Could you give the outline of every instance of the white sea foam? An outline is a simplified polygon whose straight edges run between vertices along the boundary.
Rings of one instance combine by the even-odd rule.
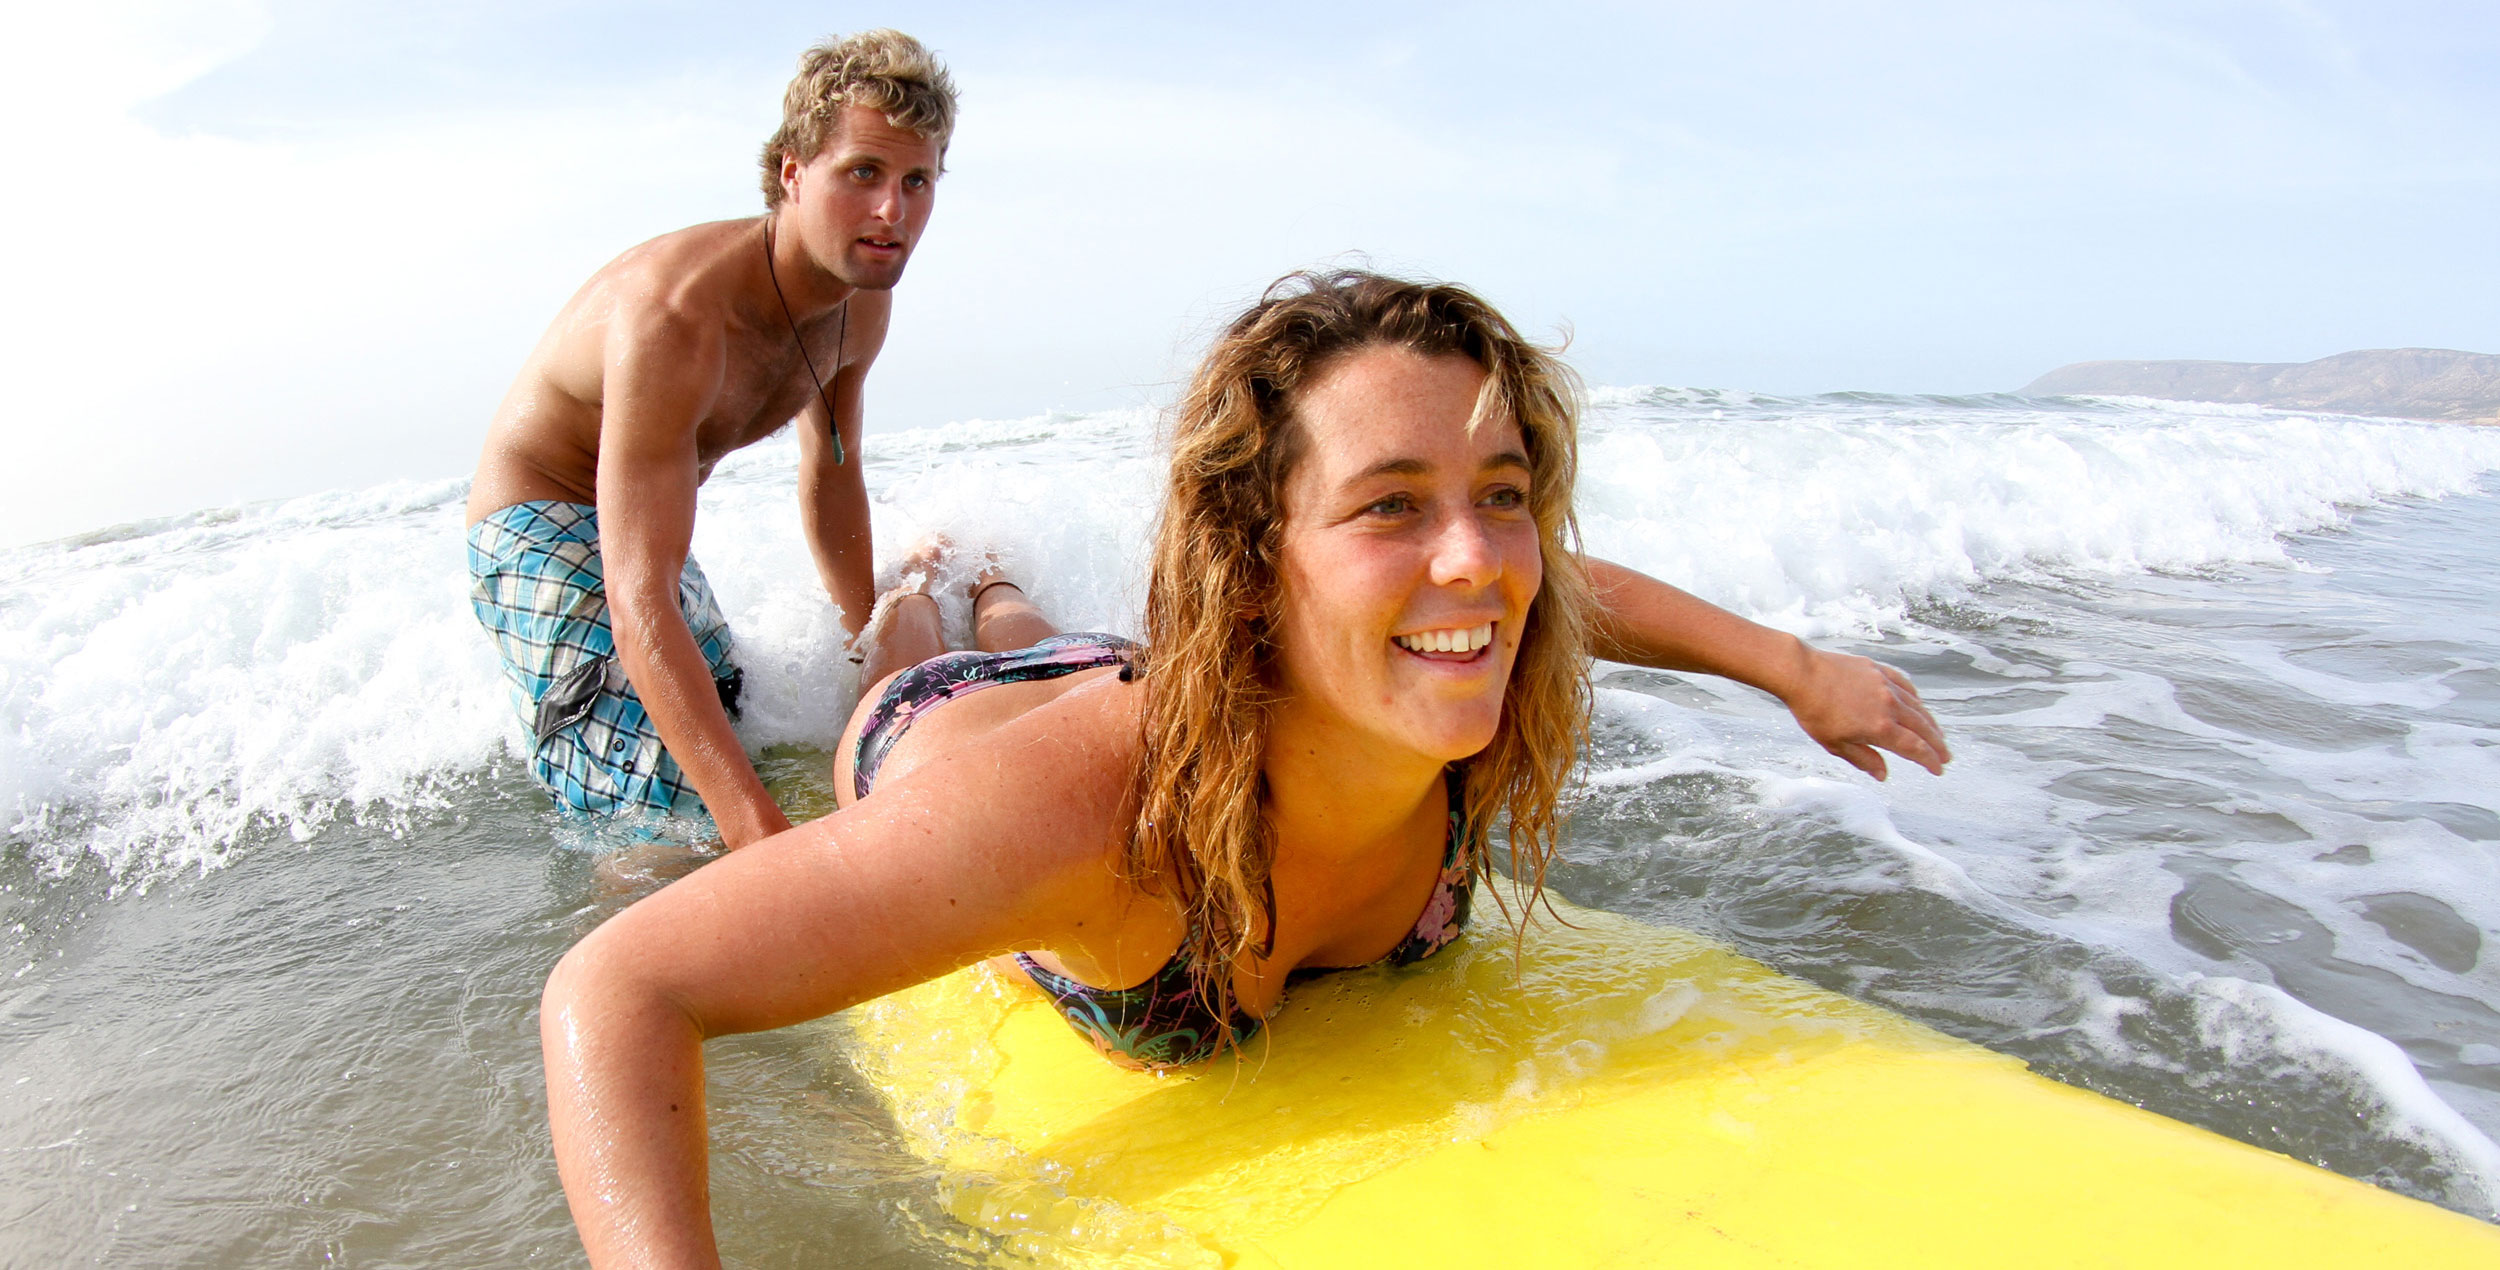
[[[13,738],[0,769],[0,801],[15,808],[14,830],[57,864],[90,853],[124,876],[215,865],[257,824],[307,837],[334,818],[440,804],[443,784],[486,764],[498,747],[503,702],[490,653],[457,621],[465,604],[455,487],[326,496],[175,523],[149,534],[14,552],[0,626],[0,734]]]
[[[1905,601],[1989,579],[2035,576],[2044,568],[2105,574],[2284,559],[2278,536],[2338,523],[2344,508],[2402,496],[2439,496],[2472,491],[2480,474],[2500,467],[2500,431],[2164,404],[2102,412],[1996,407],[1969,410],[1925,400],[1748,402],[1742,414],[1716,405],[1711,416],[1621,389],[1594,416],[1584,444],[1581,516],[1591,549],[1681,584],[1709,599],[1804,634],[1879,630],[1896,620]]]
[[[2337,525],[2386,500],[2467,493],[2500,465],[2500,430],[2171,405],[1854,397],[1795,400],[1736,393],[1627,389],[1598,391],[1586,434],[1581,509],[1590,547],[1763,620],[1808,634],[1880,634],[1971,665],[1983,686],[1935,693],[1960,757],[1946,782],[1909,774],[1878,790],[1805,741],[1775,703],[1744,689],[1696,680],[1701,709],[1605,688],[1600,713],[1645,738],[1636,755],[1594,759],[1587,785],[1602,794],[1700,774],[1734,778],[1767,816],[1810,816],[1869,846],[1867,862],[1815,885],[1858,894],[1910,886],[2134,958],[2185,983],[2214,966],[2171,938],[2177,862],[2097,828],[2128,807],[2089,793],[2095,780],[2160,790],[2176,814],[2226,826],[2198,855],[2326,930],[2340,955],[2442,998],[2492,1005],[2489,955],[2463,972],[2427,958],[2368,915],[2387,894],[2439,897],[2470,930],[2500,931],[2500,857],[2470,817],[2500,813],[2500,735],[2452,712],[2496,671],[2487,632],[2426,630],[2401,637],[2446,651],[2384,674],[2323,665],[2266,633],[2215,639],[2204,655],[2249,700],[2272,693],[2379,720],[2347,742],[2287,735],[2265,700],[2234,717],[2157,663],[2071,654],[2051,663],[1915,619],[1919,604],[2025,579],[2051,584],[2287,560],[2282,535]],[[468,611],[458,482],[332,494],[182,517],[0,554],[0,803],[11,849],[58,871],[94,865],[129,884],[219,866],[270,833],[308,841],[340,818],[393,823],[459,802],[486,772],[514,770],[523,738],[489,647]],[[933,532],[998,551],[1064,625],[1134,632],[1160,471],[1152,414],[1145,412],[968,422],[868,438],[867,472],[883,556]],[[750,745],[830,745],[858,687],[799,531],[788,439],[733,455],[705,488],[694,544],[736,632],[750,692],[742,732]],[[2394,1134],[2426,1142],[2486,1185],[2499,1165],[2387,1041],[2266,995],[2214,986],[2214,1027],[2344,1071],[2381,1092]],[[2142,1003],[2080,983],[2081,1031],[2101,1028],[2117,1062],[2156,1064],[2119,1035]],[[2176,740],[2123,761],[2099,752],[2113,731]],[[2481,1040],[2453,1049],[2461,1069],[2488,1069],[2498,1051]],[[2280,824],[2297,846],[2226,832],[2239,822]],[[2251,960],[2206,984],[2267,973]]]
[[[0,575],[0,804],[15,809],[16,833],[59,858],[92,853],[122,871],[213,865],[254,824],[308,836],[331,818],[423,805],[519,745],[489,653],[467,613],[456,484],[334,494],[192,517],[8,553]],[[2106,572],[2280,558],[2277,534],[2333,523],[2343,507],[2396,496],[2455,493],[2500,464],[2500,433],[2461,428],[2134,405],[2100,412],[1910,399],[1815,399],[1631,389],[1599,392],[1587,431],[1582,508],[1590,546],[1764,620],[1809,632],[1882,630],[1914,600],[1976,581],[2056,569]],[[996,547],[1068,625],[1133,630],[1159,472],[1151,414],[985,420],[869,439],[877,540],[889,554],[930,531]],[[854,690],[834,611],[815,586],[792,502],[793,448],[786,439],[733,456],[707,488],[694,544],[738,633],[751,687],[750,743],[825,743],[837,732]],[[2429,731],[2407,770],[2322,760],[2320,782],[2420,786],[2445,750]],[[2092,708],[2070,697],[2028,723],[2085,725]],[[2444,789],[2481,773],[2466,753]],[[2426,697],[2441,688],[2407,685],[2367,691]]]
[[[2478,1193],[2480,1210],[2487,1217],[2500,1213],[2500,1147],[2430,1090],[2405,1054],[2389,1040],[2316,1010],[2274,987],[2218,975],[2192,983],[2205,1042],[2223,1051],[2228,1061],[2271,1067],[2281,1073],[2320,1076],[2348,1083],[2375,1096],[2384,1108],[2378,1130],[2389,1137],[2414,1143],[2437,1157]]]
[[[2216,647],[2271,678],[2317,699],[2347,705],[2386,705],[2418,710],[2433,708],[2453,700],[2457,695],[2435,676],[2390,683],[2358,681],[2297,666],[2286,659],[2283,650],[2256,641],[2228,640],[2217,642]]]

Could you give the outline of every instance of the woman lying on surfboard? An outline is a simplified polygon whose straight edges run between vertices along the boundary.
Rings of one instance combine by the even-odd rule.
[[[809,1020],[989,957],[1038,986],[1110,1057],[1150,1067],[1195,1062],[1255,1031],[1296,972],[1429,957],[1459,932],[1474,884],[1489,874],[1487,830],[1508,816],[1508,875],[1532,895],[1558,838],[1558,798],[1586,727],[1589,657],[1728,675],[1778,694],[1824,747],[1880,778],[1879,746],[1937,772],[1950,755],[1907,678],[1866,659],[1823,653],[1623,568],[1579,556],[1571,507],[1577,426],[1569,372],[1467,291],[1351,272],[1288,277],[1226,331],[1196,373],[1175,420],[1171,474],[1151,570],[1143,646],[1109,635],[1059,635],[1010,582],[986,576],[974,599],[979,651],[945,653],[929,596],[890,597],[878,616],[879,658],[840,752],[837,812],[713,862],[609,920],[567,954],[549,980],[541,1014],[555,1148],[572,1211],[594,1263],[715,1264],[708,1208],[702,1040]]]

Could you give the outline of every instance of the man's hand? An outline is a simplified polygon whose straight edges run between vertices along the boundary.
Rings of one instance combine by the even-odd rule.
[[[1878,780],[1887,779],[1887,765],[1878,749],[1886,749],[1938,776],[1952,756],[1936,720],[1924,705],[1910,679],[1900,670],[1865,657],[1827,652],[1805,647],[1805,667],[1784,699],[1801,728],[1829,752]]]
[[[723,706],[709,666],[678,607],[679,581],[690,545],[701,473],[695,427],[717,397],[727,361],[719,330],[654,311],[620,319],[609,340],[596,490],[604,580],[618,659],[669,754],[711,812],[727,846],[734,849],[785,831],[791,826],[749,761]]]
[[[841,361],[828,372],[827,392],[807,401],[796,422],[799,455],[798,490],[803,532],[823,585],[841,613],[854,663],[865,650],[857,643],[875,603],[871,518],[864,478],[864,381],[885,340],[892,305],[889,293],[855,292],[847,302]],[[837,463],[831,437],[838,432],[844,459]]]

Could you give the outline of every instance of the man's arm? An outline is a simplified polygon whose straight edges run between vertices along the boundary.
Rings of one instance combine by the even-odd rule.
[[[873,547],[862,451],[865,379],[886,333],[890,301],[877,293],[855,292],[849,303],[853,311],[845,334],[843,360],[827,385],[832,401],[831,427],[839,430],[845,458],[835,464],[824,403],[811,400],[798,415],[799,469],[798,486],[802,527],[823,586],[841,612],[845,629],[855,638],[863,628],[874,602]]]
[[[1772,693],[1788,706],[1802,728],[1826,750],[1881,781],[1887,774],[1882,748],[1938,774],[1952,756],[1935,721],[1906,674],[1870,659],[1821,651],[1788,634],[1754,623],[1637,571],[1592,557],[1583,557],[1598,604],[1591,651],[1603,659],[1662,669],[1704,672],[1736,680]]]
[[[713,815],[727,847],[736,848],[790,828],[743,750],[719,698],[710,668],[678,608],[679,580],[691,540],[700,475],[695,426],[718,392],[726,367],[722,337],[666,315],[618,317],[603,367],[603,409],[596,486],[604,576],[618,658],[667,749]]]

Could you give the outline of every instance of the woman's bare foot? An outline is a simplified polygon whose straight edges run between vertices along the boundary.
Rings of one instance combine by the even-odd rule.
[[[893,566],[895,582],[879,596],[856,646],[863,651],[860,685],[864,692],[890,674],[946,652],[943,615],[936,593],[945,565],[954,552],[953,544],[941,535],[932,535],[918,544]]]
[[[889,591],[926,594],[932,593],[948,566],[958,554],[958,549],[951,539],[940,533],[933,533],[921,539],[893,565],[895,580]]]
[[[1027,647],[1059,632],[1007,572],[996,552],[985,547],[965,547],[938,533],[924,538],[891,566],[894,581],[879,599],[859,644],[867,650],[860,681],[865,689],[886,675],[945,652],[944,628],[958,596],[968,601],[975,647],[992,652]]]

